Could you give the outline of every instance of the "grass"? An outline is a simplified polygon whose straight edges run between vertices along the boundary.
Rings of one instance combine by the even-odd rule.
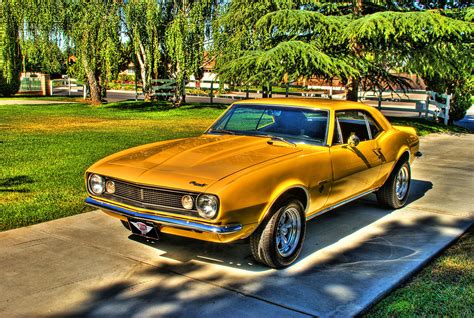
[[[474,317],[474,231],[472,227],[464,236],[448,249],[438,258],[420,272],[373,307],[365,316],[370,317]]]
[[[0,230],[10,229],[80,213],[89,210],[83,203],[85,192],[83,184],[83,174],[87,167],[102,157],[133,146],[166,139],[179,138],[198,135],[209,126],[222,111],[222,106],[209,107],[205,104],[196,104],[185,106],[179,109],[168,109],[168,103],[125,102],[110,104],[104,107],[95,107],[84,104],[26,105],[0,105],[1,152],[0,161]]]
[[[441,123],[437,123],[423,118],[417,118],[395,117],[388,117],[389,121],[394,125],[410,126],[416,128],[418,136],[424,136],[433,133],[450,133],[454,134],[458,133],[471,133],[470,131],[464,128],[452,125],[453,126],[447,126]]]
[[[0,105],[0,128],[2,132],[0,142],[1,153],[0,160],[0,208],[1,212],[0,231],[28,225],[80,213],[88,209],[83,203],[85,192],[83,184],[83,174],[87,167],[99,159],[123,149],[138,145],[167,139],[180,138],[198,135],[219,116],[227,106],[194,103],[178,109],[170,108],[170,104],[166,102],[148,103],[131,101],[108,104],[99,108],[85,104],[25,105]],[[426,120],[394,119],[394,123],[415,126],[422,135],[433,132],[466,132],[462,129],[435,124]],[[68,101],[70,97],[58,97]]]

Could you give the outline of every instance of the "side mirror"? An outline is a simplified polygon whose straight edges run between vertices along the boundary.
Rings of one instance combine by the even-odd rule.
[[[348,139],[348,145],[352,147],[357,147],[360,142],[359,136],[358,138],[354,133],[353,135],[351,135]]]

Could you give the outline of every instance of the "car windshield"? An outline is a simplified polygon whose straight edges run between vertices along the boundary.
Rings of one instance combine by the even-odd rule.
[[[327,126],[328,122],[328,111],[324,110],[302,108],[264,105],[235,105],[207,131],[210,133],[215,133],[259,136],[274,137],[296,143],[311,143],[324,144],[326,139]]]

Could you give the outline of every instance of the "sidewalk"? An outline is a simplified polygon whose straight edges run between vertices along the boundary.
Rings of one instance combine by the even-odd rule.
[[[168,236],[157,242],[150,242],[130,236],[120,223],[98,211],[0,233],[1,272],[0,299],[0,311],[4,317],[31,316],[65,316],[150,317],[154,316],[187,317],[215,316],[224,317],[302,317],[306,316],[343,317],[356,315],[375,302],[412,274],[458,237],[473,223],[474,201],[472,195],[474,188],[473,135],[430,135],[421,139],[421,149],[425,155],[413,165],[413,181],[408,207],[394,211],[380,209],[371,198],[363,199],[325,214],[309,222],[303,251],[297,263],[284,270],[276,271],[254,264],[246,244],[221,245]]]

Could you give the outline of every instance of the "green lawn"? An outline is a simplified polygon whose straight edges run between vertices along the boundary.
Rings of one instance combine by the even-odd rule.
[[[221,105],[198,104],[188,105],[178,109],[170,109],[170,104],[166,102],[157,103],[129,102],[114,103],[99,107],[95,107],[85,104],[30,105],[0,105],[0,128],[2,132],[0,139],[1,154],[0,161],[0,208],[1,212],[0,231],[28,225],[80,213],[88,209],[83,203],[85,192],[83,184],[83,174],[86,168],[102,157],[133,146],[161,140],[198,135],[219,116],[226,107]],[[462,132],[462,129],[450,128],[422,120],[393,119],[396,124],[415,125],[421,134],[448,131]]]
[[[446,250],[443,254],[406,283],[391,293],[376,305],[365,315],[368,317],[474,317],[474,231],[472,227],[459,241]]]
[[[161,140],[197,135],[207,128],[223,110],[222,106],[208,107],[205,103],[168,110],[164,103],[150,104],[127,102],[116,104],[110,104],[104,107],[95,107],[84,104],[34,105],[0,105],[0,146],[1,150],[0,163],[0,230],[5,230],[76,214],[89,210],[84,204],[85,192],[83,184],[83,174],[86,168],[102,157],[133,146]]]

